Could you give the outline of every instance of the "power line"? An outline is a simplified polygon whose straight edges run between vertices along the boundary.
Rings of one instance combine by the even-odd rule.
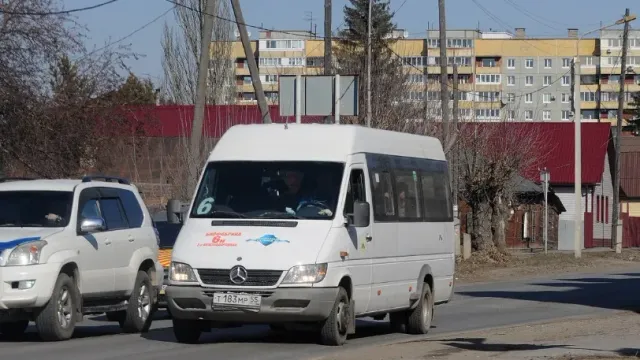
[[[543,21],[537,19],[535,15],[527,10],[521,7],[512,0],[504,0],[505,4],[506,3],[518,11],[531,19],[536,22],[544,26],[552,29],[561,31],[562,30],[556,27],[555,27],[543,22]]]
[[[100,48],[94,50],[82,56],[74,61],[80,61],[91,55],[95,54],[95,53],[106,49],[131,37],[137,33],[143,30],[159,20],[165,16],[175,8],[175,6],[168,9],[160,15],[148,22],[126,35],[122,37],[115,41],[111,42],[104,46]]]
[[[59,15],[68,14],[85,11],[96,9],[119,1],[120,0],[109,0],[95,5],[67,10],[54,11],[50,12],[31,12],[27,11],[23,12],[19,12],[7,11],[0,7],[0,13],[9,15],[24,16],[44,16]]]

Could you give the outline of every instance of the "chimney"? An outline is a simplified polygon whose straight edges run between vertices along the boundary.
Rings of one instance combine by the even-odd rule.
[[[525,28],[515,28],[515,37],[518,38],[525,38]]]
[[[568,28],[568,37],[571,38],[577,38],[578,36],[578,29],[576,28]]]

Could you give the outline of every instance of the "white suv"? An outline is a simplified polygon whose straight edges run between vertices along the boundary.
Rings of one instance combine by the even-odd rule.
[[[30,321],[34,320],[41,339],[53,341],[69,339],[73,334],[76,323],[82,321],[83,315],[107,313],[109,319],[118,321],[125,332],[140,332],[148,330],[157,304],[158,292],[163,280],[163,268],[158,262],[158,240],[149,214],[136,188],[124,179],[101,176],[87,176],[80,180],[0,179],[0,333],[6,337],[17,337],[23,334]]]

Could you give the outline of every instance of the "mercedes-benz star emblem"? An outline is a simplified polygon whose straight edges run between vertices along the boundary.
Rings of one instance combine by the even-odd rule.
[[[230,278],[231,282],[237,285],[243,284],[247,279],[248,278],[248,274],[246,269],[242,266],[235,266],[231,269],[230,274]]]

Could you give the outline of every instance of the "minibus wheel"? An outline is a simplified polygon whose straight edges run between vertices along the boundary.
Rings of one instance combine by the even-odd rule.
[[[320,335],[322,344],[336,346],[343,345],[346,341],[350,318],[350,303],[346,289],[339,287],[337,297],[332,310],[329,316],[322,324]]]
[[[427,334],[431,326],[433,314],[434,301],[431,288],[429,284],[425,282],[422,288],[422,293],[419,304],[413,309],[409,311],[406,328],[409,334]]]

